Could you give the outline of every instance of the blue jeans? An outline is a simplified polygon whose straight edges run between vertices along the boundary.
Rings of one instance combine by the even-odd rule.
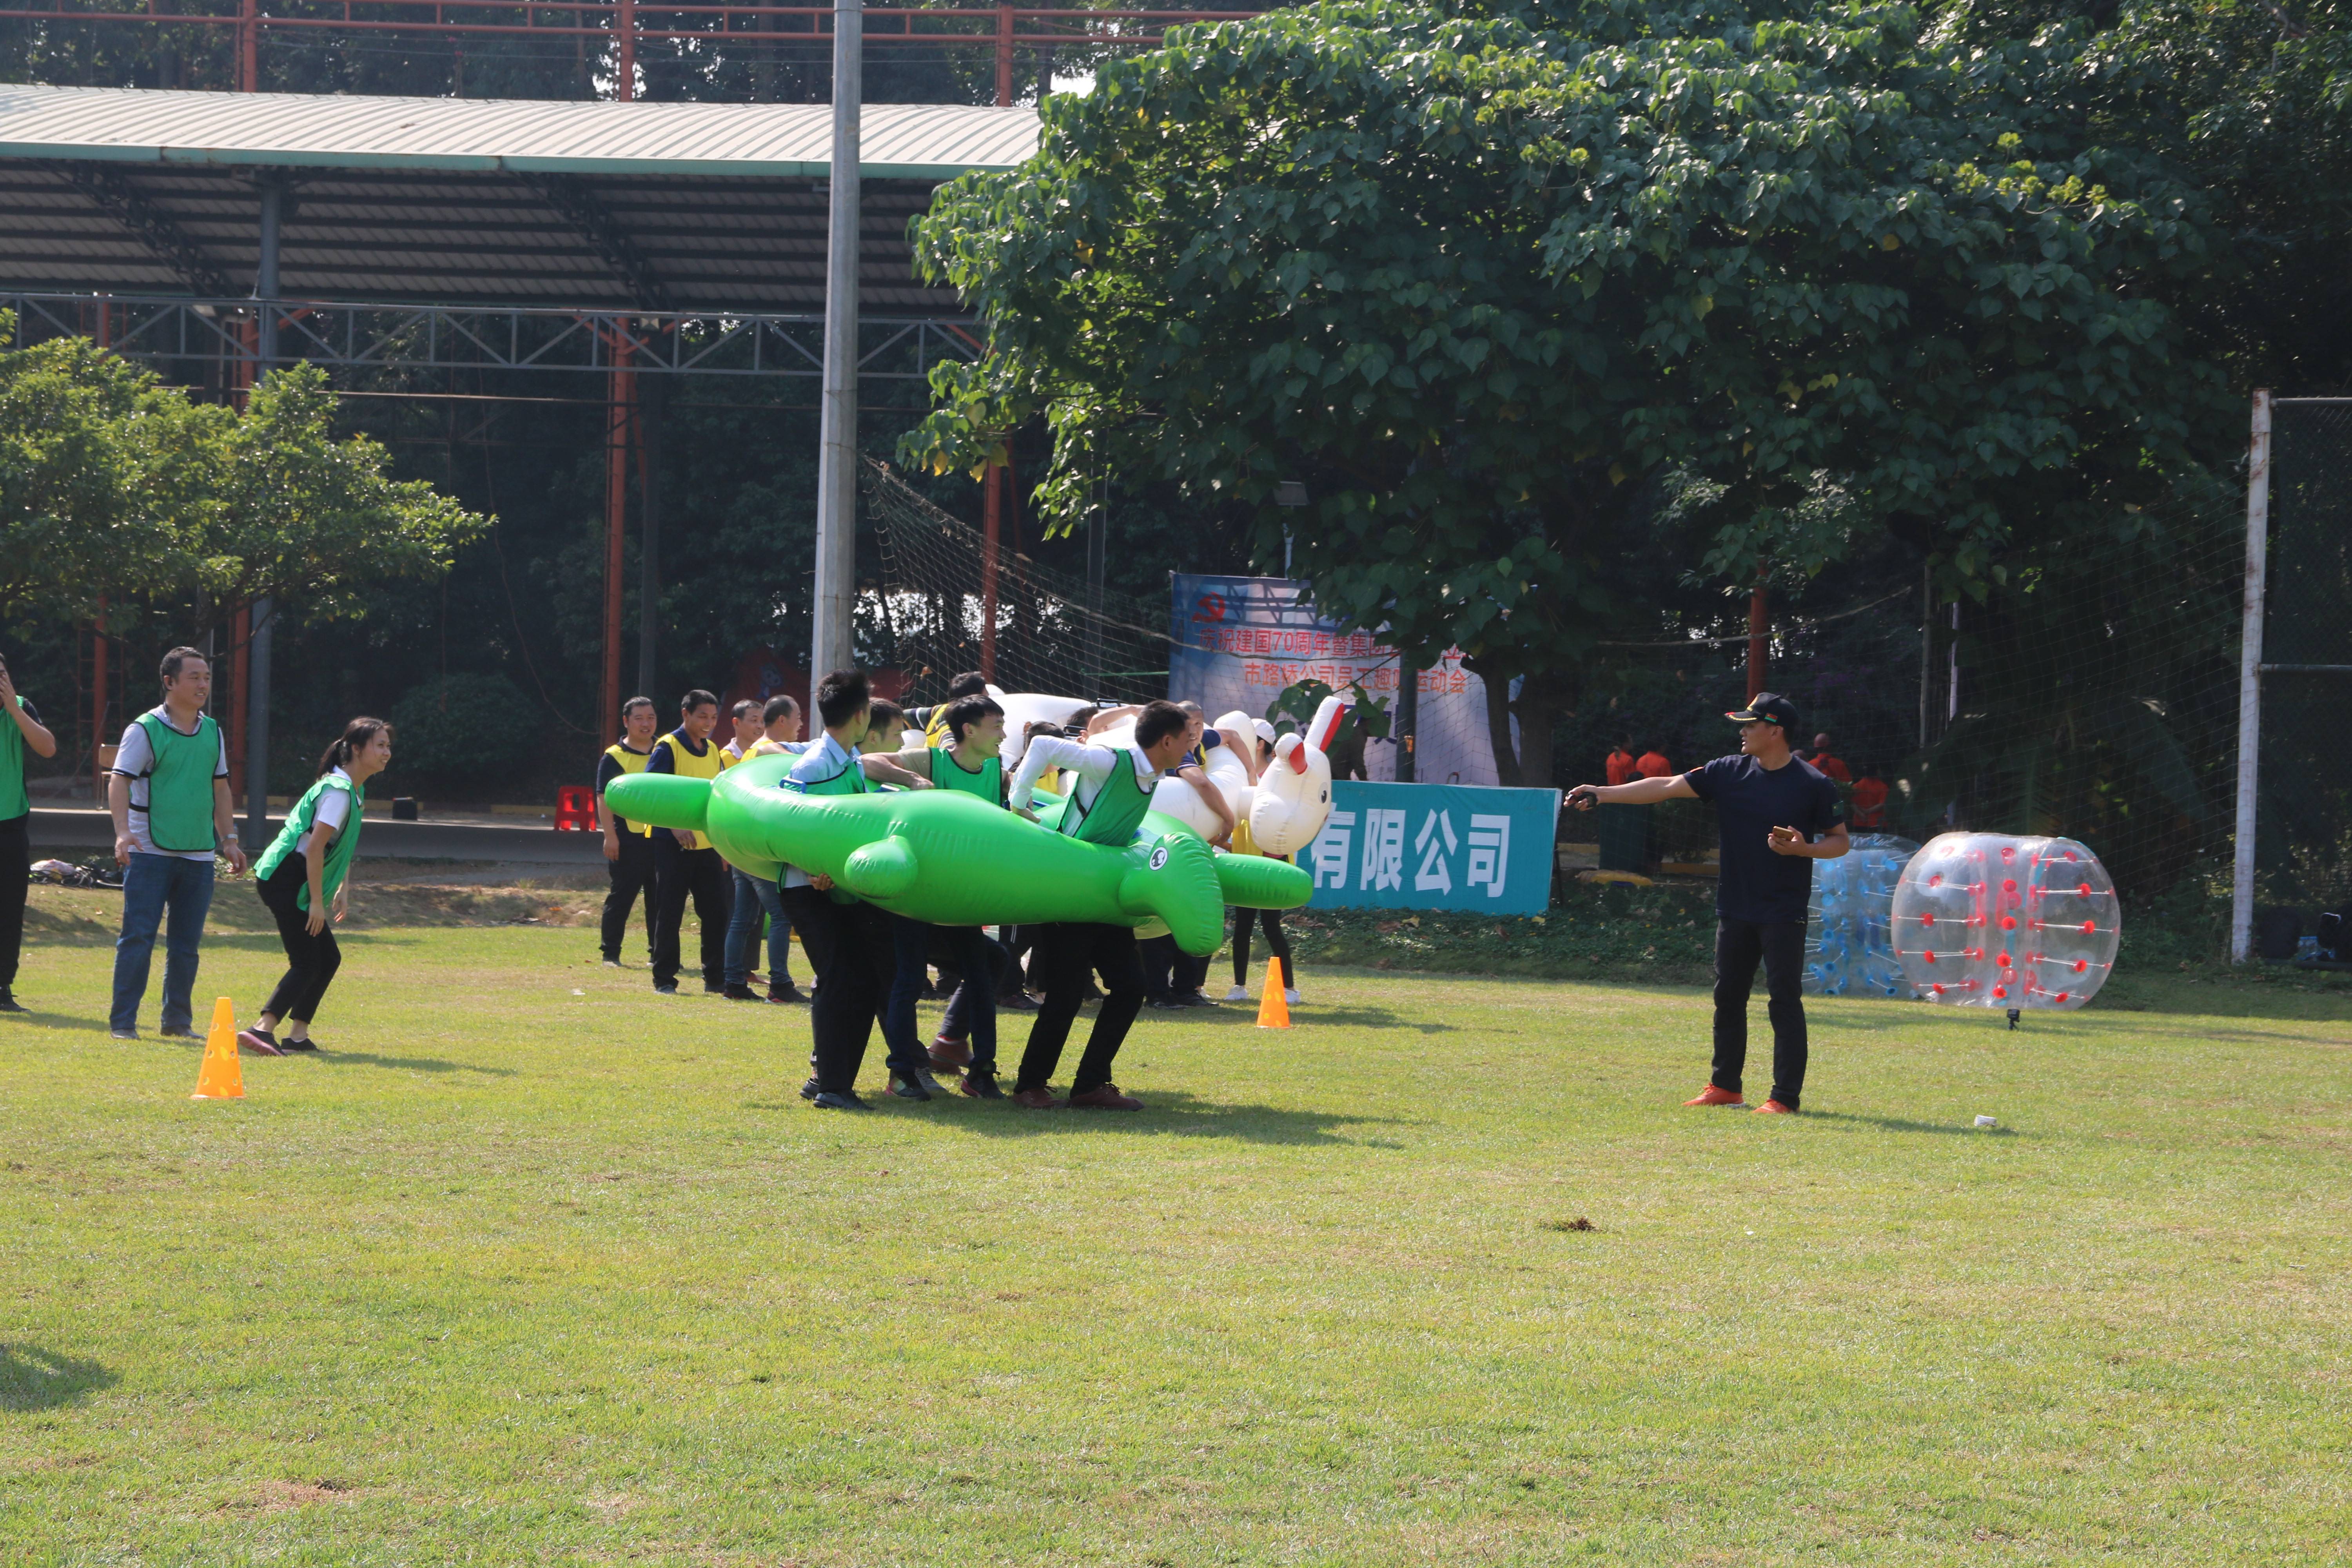
[[[887,915],[894,948],[894,972],[881,1020],[891,1070],[896,1071],[930,1068],[929,1051],[917,1028],[917,995],[929,986],[928,966],[933,942],[940,928],[895,915]]]
[[[118,940],[110,1024],[113,1031],[133,1031],[150,973],[150,963],[158,926],[169,913],[161,1023],[165,1030],[188,1030],[193,1025],[192,993],[198,968],[200,942],[215,885],[214,861],[133,852],[124,878],[122,930]]]
[[[772,989],[793,984],[789,971],[790,925],[783,910],[780,886],[776,881],[757,879],[736,868],[733,872],[734,896],[725,937],[724,978],[728,985],[746,984],[756,943],[760,918],[764,913],[768,919],[768,984]]]

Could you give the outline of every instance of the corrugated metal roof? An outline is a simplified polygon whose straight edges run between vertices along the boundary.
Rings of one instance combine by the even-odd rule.
[[[0,84],[0,155],[113,162],[595,174],[688,174],[727,177],[825,176],[830,171],[830,106],[462,100],[265,93],[246,94]],[[969,171],[1012,168],[1034,153],[1040,122],[1034,109],[869,103],[861,113],[861,169],[866,177],[940,180]]]

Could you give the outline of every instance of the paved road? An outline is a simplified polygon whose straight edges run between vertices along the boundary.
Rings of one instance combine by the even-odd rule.
[[[392,821],[371,818],[365,824],[362,849],[364,858],[535,864],[600,870],[604,864],[600,834],[556,831],[544,826],[513,826],[466,823]],[[37,859],[44,853],[80,856],[112,847],[110,815],[92,807],[38,806],[30,813],[29,837]],[[283,816],[270,818],[273,834]]]

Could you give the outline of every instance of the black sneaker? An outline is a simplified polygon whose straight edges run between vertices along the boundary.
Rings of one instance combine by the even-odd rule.
[[[825,1091],[813,1096],[813,1103],[817,1109],[864,1110],[872,1107],[853,1090],[838,1092]]]
[[[782,1005],[807,1005],[811,998],[788,983],[780,987],[770,986],[765,999],[770,1003]]]
[[[1218,1007],[1219,1004],[1197,990],[1177,994],[1172,1000],[1174,1005],[1184,1007]]]
[[[0,987],[0,1014],[22,1014],[28,1011],[16,1001],[9,988]]]
[[[959,1089],[965,1097],[986,1100],[1001,1100],[1005,1098],[993,1072],[981,1072],[967,1070]]]
[[[195,1037],[192,1027],[185,1026],[166,1026],[159,1028],[159,1037],[164,1038],[187,1039]]]
[[[729,988],[721,982],[715,982],[705,979],[702,988],[705,994],[724,995],[729,994]]]
[[[746,984],[727,984],[722,991],[727,999],[734,1001],[759,1001],[759,995]]]
[[[889,1082],[889,1092],[895,1097],[920,1101],[928,1100],[944,1094],[944,1089],[926,1068],[917,1068],[906,1071],[893,1070]]]
[[[656,982],[653,987],[656,994],[665,995],[676,995],[678,992],[678,985],[674,982]]]
[[[282,1050],[289,1052],[308,1052],[319,1050],[319,1046],[315,1039],[307,1036],[299,1039],[289,1037],[279,1039],[278,1043]]]
[[[812,1075],[802,1086],[800,1092],[802,1099],[814,1101],[819,1098],[821,1091],[818,1079]]]
[[[1041,1005],[1026,993],[1017,991],[998,996],[996,1005],[999,1012],[1036,1012]]]

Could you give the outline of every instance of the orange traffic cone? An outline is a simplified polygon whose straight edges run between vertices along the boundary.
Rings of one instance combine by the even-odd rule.
[[[233,1004],[229,997],[217,998],[200,1068],[197,1089],[191,1098],[196,1100],[245,1098]]]
[[[1279,958],[1270,956],[1256,1022],[1259,1027],[1289,1028],[1291,1025],[1284,990],[1284,979]]]

